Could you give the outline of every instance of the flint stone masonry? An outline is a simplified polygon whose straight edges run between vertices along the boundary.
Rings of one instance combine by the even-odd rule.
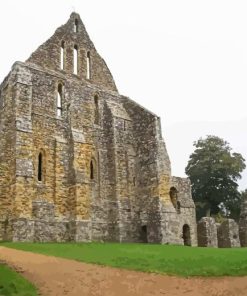
[[[197,245],[197,235],[195,215],[195,206],[191,196],[190,182],[188,179],[172,177],[170,162],[162,135],[159,117],[152,113],[129,98],[118,93],[114,80],[106,64],[94,47],[78,14],[73,12],[67,22],[56,30],[53,36],[43,44],[24,62],[16,62],[8,75],[0,86],[0,240],[7,239],[15,241],[93,241],[146,242],[155,243]],[[77,66],[78,72],[74,74],[74,61],[73,52],[76,47],[78,54]],[[77,30],[73,29],[77,23]]]
[[[227,219],[227,220],[221,223],[217,230],[218,243],[218,247],[223,248],[229,248],[236,247],[240,247],[239,232],[239,228],[237,223],[232,219]]]
[[[204,217],[198,222],[197,226],[197,230],[198,246],[201,247],[218,247],[217,230],[217,226],[215,222],[215,219],[211,217]]]
[[[241,209],[239,224],[239,235],[240,239],[241,247],[247,247],[247,199],[246,199],[242,202]]]

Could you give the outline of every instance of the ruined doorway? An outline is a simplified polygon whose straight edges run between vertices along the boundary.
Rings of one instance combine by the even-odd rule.
[[[190,228],[188,224],[184,224],[186,225],[183,225],[183,235],[184,245],[187,246],[191,246],[191,239],[190,232]]]
[[[144,224],[141,228],[141,242],[146,243],[148,242],[147,235],[147,226],[145,225]]]

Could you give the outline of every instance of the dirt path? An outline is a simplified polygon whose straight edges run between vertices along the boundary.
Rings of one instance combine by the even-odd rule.
[[[82,263],[71,260],[64,259],[11,249],[4,247],[0,247],[0,259],[16,269],[37,286],[43,296],[61,296],[65,295],[78,296],[135,296],[162,295],[176,296],[180,295],[191,296],[247,296],[247,277],[243,277],[207,278],[190,278],[188,279],[124,270]]]

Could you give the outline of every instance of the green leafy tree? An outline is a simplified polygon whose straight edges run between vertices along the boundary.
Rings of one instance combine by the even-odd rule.
[[[194,142],[195,150],[191,155],[187,166],[185,170],[191,181],[192,187],[192,195],[197,207],[197,218],[199,219],[203,216],[217,215],[217,214],[222,213],[226,216],[236,218],[239,214],[240,208],[241,194],[238,190],[237,180],[241,178],[241,173],[245,168],[245,160],[240,153],[232,153],[232,149],[227,142],[220,138],[215,136],[208,136],[204,139],[200,139],[196,142]]]

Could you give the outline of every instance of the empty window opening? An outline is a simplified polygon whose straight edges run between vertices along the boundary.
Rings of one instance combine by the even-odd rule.
[[[191,246],[191,239],[190,232],[190,228],[188,224],[184,224],[186,225],[183,225],[183,235],[184,245],[187,246]]]
[[[76,44],[74,47],[74,62],[73,60],[74,70],[73,72],[76,76],[78,73],[78,47]]]
[[[63,92],[63,88],[62,84],[60,84],[58,85],[57,96],[57,115],[58,117],[62,116],[62,106]]]
[[[177,213],[180,214],[181,212],[181,205],[179,201],[177,201]]]
[[[91,160],[90,165],[90,179],[93,180],[94,180],[94,167],[93,160]]]
[[[42,181],[42,154],[40,151],[38,158],[38,181]]]
[[[96,94],[94,97],[94,106],[95,104],[94,109],[94,123],[98,125],[99,123],[99,108],[98,97]]]
[[[65,44],[64,41],[62,41],[60,51],[60,67],[63,71],[64,69],[64,48]]]
[[[78,33],[78,19],[75,19],[74,26],[74,33]]]
[[[147,231],[147,226],[145,225],[144,224],[141,228],[141,240],[143,243],[147,243],[148,242]]]
[[[137,178],[133,177],[133,186],[136,186],[136,179]]]
[[[171,201],[175,209],[176,207],[177,209],[177,196],[178,192],[176,188],[175,187],[171,187],[170,189],[170,193],[169,191]]]
[[[87,52],[87,60],[86,58],[87,62],[87,72],[86,77],[87,79],[91,79],[91,63],[90,52]]]

